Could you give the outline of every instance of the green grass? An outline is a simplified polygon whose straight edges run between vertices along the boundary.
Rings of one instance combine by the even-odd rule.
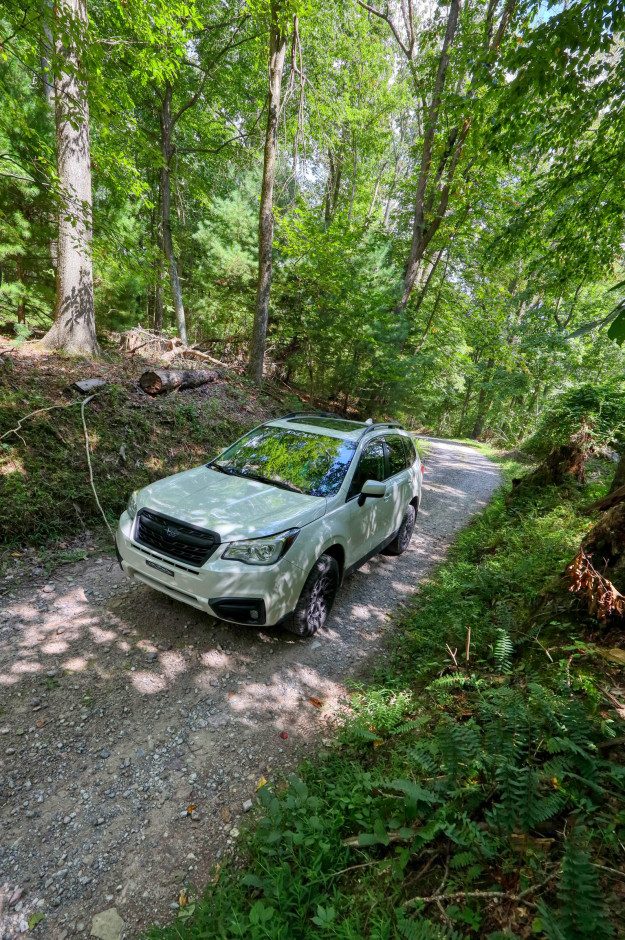
[[[326,937],[341,940],[537,937],[571,940],[617,936],[621,906],[609,868],[622,868],[625,836],[625,776],[623,767],[604,758],[595,743],[614,734],[614,712],[608,713],[597,686],[602,661],[584,640],[585,620],[570,613],[566,624],[551,623],[548,656],[534,622],[541,588],[560,573],[589,524],[579,507],[606,488],[599,474],[586,490],[545,491],[533,500],[506,505],[503,493],[458,537],[447,560],[422,587],[394,630],[393,646],[374,683],[355,691],[352,712],[336,741],[302,766],[298,775],[260,789],[257,813],[244,838],[246,860],[243,870],[228,865],[200,899],[190,885],[190,900],[171,927],[149,931],[153,940],[224,938],[291,940]],[[475,892],[500,892],[498,903]],[[440,903],[417,899],[445,894]],[[468,664],[466,656],[468,628],[472,631]]]

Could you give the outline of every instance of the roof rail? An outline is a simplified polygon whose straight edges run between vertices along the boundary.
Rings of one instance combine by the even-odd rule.
[[[309,411],[303,411],[291,412],[283,416],[279,420],[283,420],[295,417],[315,416],[322,417],[341,418],[342,416],[333,413],[317,410],[311,410]],[[346,421],[350,419],[342,419]]]
[[[405,430],[402,425],[398,422],[377,422],[367,426],[360,435],[359,440],[360,440],[369,433],[375,430],[383,428],[397,428]]]
[[[304,418],[308,416],[327,417],[350,421],[351,419],[346,419],[339,415],[328,412],[311,410],[307,411],[291,412],[276,420],[284,420],[292,418],[300,417]],[[358,439],[359,440],[368,434],[375,430],[383,428],[398,428],[405,430],[399,422],[372,422],[364,427]],[[355,424],[361,424],[364,422],[354,421]]]

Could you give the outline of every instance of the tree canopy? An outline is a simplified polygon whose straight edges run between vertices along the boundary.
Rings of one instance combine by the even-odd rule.
[[[55,326],[46,341],[76,349],[66,337],[89,306],[78,308],[76,289],[62,280],[72,251],[92,263],[93,346],[137,324],[183,338],[247,368],[256,382],[268,376],[317,404],[362,414],[393,415],[446,434],[492,437],[511,446],[530,435],[570,390],[594,385],[619,387],[624,365],[623,241],[625,214],[623,6],[614,0],[572,0],[566,5],[523,0],[450,0],[444,4],[404,0],[376,5],[362,0],[254,0],[238,6],[207,0],[37,3],[6,0],[0,14],[0,318],[24,336]],[[82,171],[65,159],[68,134],[83,143]]]

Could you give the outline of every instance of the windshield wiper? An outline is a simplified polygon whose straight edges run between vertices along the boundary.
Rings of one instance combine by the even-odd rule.
[[[305,493],[304,490],[292,484],[270,478],[257,474],[245,472],[241,472],[239,475],[261,482],[294,492],[301,493]]]
[[[215,463],[210,463],[208,467],[228,475],[235,475],[244,478],[251,479],[294,492],[305,494],[304,490],[292,484],[280,481],[247,471],[223,467]]]
[[[207,468],[212,469],[225,474],[230,474],[231,471],[221,466],[214,462],[212,462],[207,465]]]

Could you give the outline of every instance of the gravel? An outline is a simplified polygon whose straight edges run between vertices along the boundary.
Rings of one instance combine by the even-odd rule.
[[[33,913],[47,915],[36,928],[39,937],[79,937],[95,922],[99,931],[136,937],[146,925],[170,920],[183,882],[203,886],[216,859],[237,854],[237,841],[244,814],[253,809],[257,783],[294,769],[304,755],[331,738],[334,717],[347,702],[346,679],[362,677],[383,653],[390,612],[443,556],[454,533],[487,502],[500,481],[496,467],[472,448],[433,439],[426,463],[423,504],[411,548],[400,558],[377,556],[344,583],[327,627],[311,642],[272,629],[251,630],[222,623],[127,580],[109,557],[94,557],[47,574],[46,584],[31,581],[0,583],[3,607],[0,617],[0,705],[2,744],[0,755],[0,903],[3,937],[17,936]]]

